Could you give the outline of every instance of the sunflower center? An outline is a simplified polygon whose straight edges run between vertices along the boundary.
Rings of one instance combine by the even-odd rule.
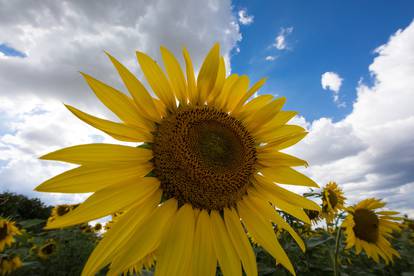
[[[355,220],[354,233],[358,238],[371,243],[375,243],[378,239],[379,233],[378,224],[379,226],[379,220],[377,216],[373,211],[366,209],[357,209],[354,214],[354,222]]]
[[[54,243],[51,243],[46,245],[41,249],[43,254],[48,255],[52,254],[54,252],[55,248],[56,247]]]
[[[319,216],[319,211],[313,210],[305,210],[305,211],[311,221],[312,220],[317,219]]]
[[[70,210],[70,208],[66,205],[61,205],[57,207],[57,214],[58,216],[62,216],[69,212]]]
[[[180,204],[189,203],[196,208],[221,210],[225,207],[235,206],[236,202],[245,194],[251,178],[255,172],[256,152],[253,138],[239,121],[224,112],[219,111],[211,107],[181,107],[174,113],[170,114],[161,121],[154,133],[154,140],[153,149],[154,157],[153,161],[155,166],[154,173],[161,182],[161,187],[166,198],[176,197]]]
[[[338,202],[338,198],[335,192],[331,190],[328,190],[328,199],[330,203],[332,208],[336,208],[334,207],[336,206]]]
[[[0,241],[5,239],[7,237],[8,233],[8,228],[6,223],[1,227],[0,228]]]

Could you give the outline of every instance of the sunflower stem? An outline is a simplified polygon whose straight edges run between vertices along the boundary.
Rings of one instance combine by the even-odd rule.
[[[337,227],[337,232],[335,245],[334,262],[334,266],[333,268],[334,272],[334,276],[338,276],[339,274],[339,255],[340,241],[342,229],[341,227]]]

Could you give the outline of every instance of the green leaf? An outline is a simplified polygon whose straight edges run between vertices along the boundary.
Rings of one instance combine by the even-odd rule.
[[[41,224],[45,222],[45,220],[39,219],[30,219],[28,220],[24,220],[19,222],[20,225],[24,228],[29,228],[40,225]]]

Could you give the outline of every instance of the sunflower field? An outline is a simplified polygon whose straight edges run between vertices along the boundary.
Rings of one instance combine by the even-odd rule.
[[[68,209],[67,205],[58,206],[54,208],[46,206],[36,199],[30,199],[24,196],[7,193],[2,193],[0,197],[0,214],[2,221],[6,220],[15,227],[8,229],[8,235],[13,237],[12,241],[5,245],[1,253],[1,275],[14,275],[18,276],[31,275],[80,275],[87,260],[96,245],[117,218],[122,214],[117,212],[103,225],[97,223],[93,225],[83,224],[59,230],[42,230],[48,220],[58,215],[57,210]],[[390,242],[399,255],[392,263],[377,262],[371,258],[364,252],[357,255],[355,249],[346,249],[346,238],[342,231],[338,241],[338,221],[345,219],[345,212],[340,212],[333,218],[337,221],[329,225],[330,229],[327,229],[320,216],[309,215],[312,221],[312,225],[305,224],[285,213],[280,213],[298,232],[305,244],[306,250],[304,254],[289,234],[274,227],[274,231],[295,267],[296,275],[353,275],[412,275],[414,268],[414,221],[404,217],[401,221],[401,230],[393,233]],[[288,271],[274,261],[273,257],[260,246],[252,241],[255,257],[257,261],[258,275],[291,275]],[[134,267],[123,275],[153,275],[154,269],[154,264],[150,258],[139,273]],[[109,268],[105,267],[96,275],[106,275]],[[322,193],[312,192],[307,194],[316,197],[323,197]],[[223,275],[219,269],[215,275]],[[0,228],[0,233],[4,233],[4,228]],[[337,260],[335,264],[335,255]]]
[[[248,76],[227,73],[225,60],[217,43],[207,55],[196,77],[189,53],[183,48],[184,69],[169,49],[160,47],[164,69],[152,58],[140,51],[135,54],[149,88],[113,56],[107,54],[130,96],[85,73],[81,73],[94,94],[122,122],[116,122],[94,116],[69,105],[65,106],[79,119],[118,140],[120,144],[98,143],[71,146],[40,156],[42,160],[66,162],[78,166],[45,181],[36,187],[36,191],[45,193],[90,194],[83,202],[48,207],[39,201],[12,194],[2,194],[0,200],[0,275],[128,275],[183,276],[293,275],[414,275],[413,221],[398,212],[388,209],[385,202],[378,198],[362,198],[351,204],[339,185],[333,181],[321,186],[296,167],[308,167],[308,162],[284,152],[308,135],[303,127],[287,123],[298,113],[282,109],[287,99],[267,95],[254,95],[266,83],[264,78],[251,86]],[[309,191],[302,194],[292,191],[287,185],[301,186]]]

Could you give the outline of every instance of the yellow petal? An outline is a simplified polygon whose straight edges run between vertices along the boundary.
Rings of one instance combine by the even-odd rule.
[[[293,229],[277,212],[268,202],[265,202],[261,199],[257,197],[253,196],[250,196],[245,199],[248,200],[252,206],[254,206],[256,210],[258,210],[262,213],[264,217],[271,221],[275,223],[279,228],[284,229],[289,232],[289,233],[294,239],[297,243],[303,252],[305,252],[305,245],[303,241],[300,237]]]
[[[234,209],[224,208],[224,219],[226,226],[227,230],[233,245],[240,258],[247,276],[258,275],[257,269],[256,258],[251,245],[243,228],[241,224],[240,219],[238,215]]]
[[[196,104],[198,98],[197,93],[196,80],[195,82],[194,70],[190,56],[187,50],[184,47],[183,51],[183,55],[185,60],[186,66],[187,87],[187,93],[191,104]]]
[[[131,165],[136,164],[138,165],[143,164],[152,158],[152,151],[147,149],[113,144],[83,144],[85,145],[80,145],[69,147],[52,152],[40,157],[40,159],[62,161],[82,165],[105,164],[111,164],[109,163],[118,164]]]
[[[273,150],[275,151],[284,149],[293,145],[297,143],[303,139],[308,133],[306,132],[300,132],[302,133],[298,133],[286,136],[276,140],[274,140],[270,143],[265,144],[267,145],[261,146],[260,145],[259,150],[262,149],[269,150]]]
[[[164,234],[175,217],[177,208],[177,201],[173,198],[168,200],[158,207],[156,209],[138,228],[133,235],[131,235],[123,247],[123,251],[118,254],[112,262],[110,268],[111,274],[117,275],[130,267],[150,253],[157,249]]]
[[[217,42],[210,51],[204,61],[202,65],[197,78],[198,100],[198,104],[203,105],[207,99],[208,94],[212,91],[216,82],[220,61],[220,50],[219,45]]]
[[[193,260],[192,267],[193,275],[202,276],[212,276],[216,275],[216,266],[217,262],[216,257],[213,246],[213,241],[211,225],[209,216],[206,210],[202,210],[198,216],[195,233],[194,239],[193,256]]]
[[[282,139],[290,137],[297,134],[304,133],[305,133],[305,129],[299,126],[295,125],[284,125],[273,129],[261,134],[255,134],[255,137],[259,144],[260,143],[273,143],[273,142],[282,140]]]
[[[152,135],[147,131],[136,126],[132,126],[120,123],[118,123],[102,119],[96,117],[83,112],[69,105],[65,105],[75,116],[92,126],[106,133],[116,139],[121,141],[132,142],[152,142]]]
[[[283,125],[289,121],[291,119],[298,114],[297,112],[293,111],[280,111],[274,118],[265,125],[259,129],[254,132],[254,136],[265,135],[269,132],[272,132],[277,128]]]
[[[221,270],[224,276],[234,276],[241,275],[242,273],[240,260],[233,246],[226,228],[222,219],[220,215],[216,210],[212,210],[210,216],[212,228],[213,238],[213,243],[214,247],[218,260]]]
[[[294,275],[296,275],[294,271],[293,267],[288,257],[283,249],[277,240],[272,226],[270,222],[265,219],[259,210],[256,210],[249,205],[245,200],[238,201],[238,210],[243,222],[245,225],[248,231],[258,243],[276,259],[276,261],[280,263]]]
[[[124,66],[117,60],[114,57],[107,53],[108,56],[118,72],[122,79],[124,84],[132,96],[140,114],[147,119],[152,121],[157,122],[161,119],[160,114],[156,108],[153,99],[150,94],[140,81]]]
[[[137,110],[137,108],[133,101],[127,96],[123,93],[90,76],[86,74],[81,73],[87,82],[90,87],[103,104],[111,110],[115,114],[125,123],[140,127],[145,129],[149,131],[151,130],[149,122],[145,121],[145,120]]]
[[[167,78],[161,68],[157,64],[154,60],[145,54],[137,51],[137,58],[143,72],[149,84],[155,93],[159,98],[166,106],[169,110],[174,111],[176,108],[176,103],[174,95]]]
[[[283,97],[275,100],[266,105],[262,108],[251,114],[243,120],[246,125],[247,128],[252,132],[254,132],[256,128],[257,128],[264,125],[274,118],[276,115],[280,110],[284,104],[286,100],[287,99]]]
[[[142,224],[155,209],[158,204],[159,204],[161,196],[161,190],[158,190],[146,201],[132,208],[115,222],[109,231],[107,231],[90,256],[82,272],[82,276],[89,275],[94,275],[103,267],[109,264],[114,257],[118,254],[118,252],[123,250],[123,246],[126,242],[134,233],[138,227],[142,225]]]
[[[308,166],[308,163],[304,160],[298,158],[281,152],[264,152],[258,151],[257,154],[258,159],[258,163],[268,167],[290,166]]]
[[[249,116],[262,108],[269,103],[270,103],[274,96],[270,95],[259,95],[259,96],[253,99],[243,106],[239,112],[237,112],[234,110],[232,114],[237,117],[241,120]]]
[[[220,109],[224,109],[226,105],[228,95],[235,84],[239,78],[237,74],[231,74],[225,81],[223,87],[220,93],[219,93],[214,101],[214,105],[218,107]]]
[[[182,103],[187,104],[187,86],[183,72],[179,63],[173,54],[169,50],[164,47],[161,47],[161,52],[164,64],[172,87],[179,102]]]
[[[193,210],[190,204],[184,204],[178,211],[172,224],[171,224],[157,251],[157,262],[155,270],[155,276],[182,275],[188,275],[191,262],[195,223]]]
[[[160,184],[158,179],[150,177],[147,177],[136,183],[131,183],[114,187],[108,187],[96,192],[75,209],[64,216],[57,218],[47,226],[48,229],[55,228],[65,227],[70,225],[74,225],[86,222],[112,214],[133,204],[138,204],[145,201],[158,190]]]
[[[72,193],[86,193],[93,192],[111,186],[118,186],[118,184],[138,182],[141,178],[148,174],[152,169],[152,165],[148,163],[147,165],[136,166],[132,165],[122,166],[83,166],[67,171],[52,178],[44,182],[35,188],[36,191],[47,192]]]
[[[233,111],[233,114],[238,114],[247,100],[254,95],[254,93],[262,87],[266,81],[266,78],[262,78],[264,79],[261,79],[253,85],[241,99],[237,104]]]
[[[247,76],[243,75],[244,76],[240,76],[240,77],[229,92],[226,102],[226,110],[232,112],[237,104],[246,92],[248,88],[249,84],[249,79]]]
[[[266,194],[267,196],[272,198],[272,203],[273,201],[277,202],[280,199],[285,201],[291,204],[303,208],[307,208],[305,209],[320,211],[321,209],[318,204],[302,196],[295,193],[289,191],[281,187],[267,179],[261,176],[257,175],[255,178],[255,182],[258,188],[257,191],[262,194]]]
[[[208,95],[207,99],[207,103],[210,105],[214,105],[216,99],[220,94],[222,90],[226,77],[226,73],[224,57],[221,57],[220,59],[219,70],[218,70],[216,82],[213,91]]]
[[[275,167],[273,168],[265,168],[260,170],[264,177],[270,180],[270,181],[279,183],[283,184],[287,184],[305,186],[314,187],[318,188],[319,187],[313,180],[289,167]]]
[[[304,210],[283,200],[279,200],[276,202],[272,202],[274,205],[286,213],[287,213],[308,224],[310,224],[311,223],[309,218],[305,212],[304,211]]]

